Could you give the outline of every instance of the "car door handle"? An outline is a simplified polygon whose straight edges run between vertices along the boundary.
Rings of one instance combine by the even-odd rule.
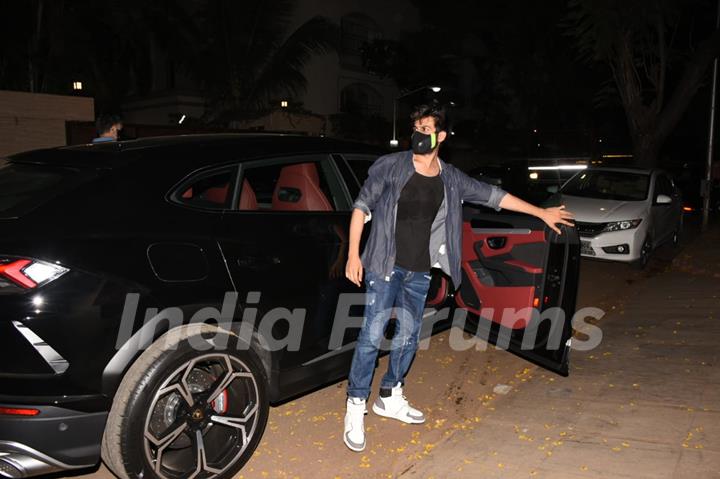
[[[264,257],[244,256],[236,260],[236,264],[241,267],[255,268],[264,266],[281,264],[280,258],[276,257]]]
[[[486,239],[486,243],[489,248],[494,250],[501,249],[505,246],[507,242],[507,238],[505,237],[490,237]]]

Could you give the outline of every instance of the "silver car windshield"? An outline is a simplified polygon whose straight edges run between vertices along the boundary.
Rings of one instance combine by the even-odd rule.
[[[561,192],[567,195],[608,200],[629,201],[641,201],[647,198],[650,178],[649,174],[615,171],[586,170],[577,174],[562,187]]]

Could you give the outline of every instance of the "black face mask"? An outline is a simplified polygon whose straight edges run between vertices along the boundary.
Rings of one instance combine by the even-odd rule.
[[[437,133],[424,134],[418,131],[414,131],[411,137],[412,151],[416,154],[422,155],[427,154],[431,152],[436,148],[438,144],[437,139]]]

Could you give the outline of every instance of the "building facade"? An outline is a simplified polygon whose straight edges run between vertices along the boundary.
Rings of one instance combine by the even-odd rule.
[[[296,16],[298,25],[316,15],[323,15],[340,26],[340,38],[337,52],[313,58],[306,68],[305,74],[308,81],[308,89],[300,100],[306,109],[324,115],[340,113],[353,113],[369,116],[378,115],[388,120],[392,120],[394,99],[400,94],[393,79],[382,79],[369,73],[362,64],[362,49],[365,44],[377,39],[399,40],[403,33],[419,29],[420,24],[417,11],[408,0],[389,2],[379,0],[359,1],[305,0],[299,3]]]
[[[295,98],[280,99],[268,118],[232,122],[231,127],[264,130],[281,124],[281,131],[291,131],[295,127],[299,132],[313,135],[331,133],[333,129],[330,123],[334,115],[345,113],[365,118],[380,117],[388,122],[392,120],[394,99],[400,94],[393,79],[383,79],[369,73],[363,65],[362,50],[364,45],[376,39],[399,40],[403,33],[419,29],[418,13],[409,0],[390,2],[375,0],[338,2],[331,0],[305,0],[297,2],[289,33],[315,16],[323,16],[340,27],[337,51],[313,57],[305,67],[304,74],[307,80],[307,89]],[[156,45],[151,45],[155,56],[152,93],[131,98],[123,103],[122,110],[126,123],[149,124],[177,124],[182,119],[201,120],[205,112],[205,102],[198,85],[194,85],[187,75],[175,71],[171,63],[163,60],[164,55]],[[293,113],[287,112],[283,121],[282,111],[289,106]],[[305,122],[298,110],[307,112]]]

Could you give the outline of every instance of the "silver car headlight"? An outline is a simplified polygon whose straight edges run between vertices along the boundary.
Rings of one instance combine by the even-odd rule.
[[[638,227],[642,220],[643,219],[635,219],[631,220],[627,220],[607,223],[602,232],[608,232],[628,230]]]

